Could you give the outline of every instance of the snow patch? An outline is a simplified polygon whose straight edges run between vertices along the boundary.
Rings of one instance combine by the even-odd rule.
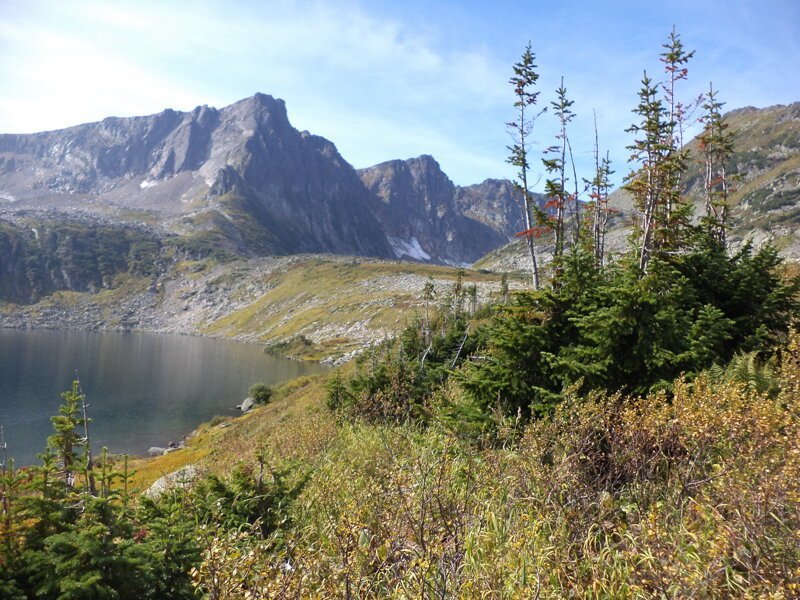
[[[14,196],[6,192],[0,192],[0,200],[11,202],[16,202],[17,200]]]
[[[37,228],[33,227],[35,228],[31,228],[31,230],[33,233],[36,241],[40,240],[39,239],[39,233],[37,229]]]
[[[140,188],[143,190],[148,189],[155,186],[159,184],[159,182],[158,181],[150,180],[145,180],[140,183]]]
[[[416,237],[413,237],[408,241],[396,238],[389,237],[388,239],[394,253],[397,258],[402,258],[403,256],[407,256],[416,260],[425,261],[429,261],[432,257],[422,249]]]

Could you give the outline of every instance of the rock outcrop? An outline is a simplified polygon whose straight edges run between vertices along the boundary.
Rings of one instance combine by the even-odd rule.
[[[491,250],[505,243],[507,237],[488,224],[465,214],[457,200],[457,189],[432,156],[425,155],[408,160],[394,160],[359,171],[360,177],[375,199],[375,209],[396,257],[458,265],[470,264]]]
[[[25,234],[3,239],[6,257],[0,264],[1,275],[14,281],[0,285],[0,299],[27,300],[56,289],[106,288],[110,275],[129,268],[117,260],[119,268],[86,274],[62,269],[66,250],[37,224],[81,223],[85,231],[138,222],[146,225],[159,240],[189,256],[257,256],[281,254],[324,253],[404,259],[465,266],[505,242],[518,229],[519,213],[510,183],[493,179],[464,189],[454,185],[431,156],[386,162],[357,172],[328,140],[292,127],[283,101],[260,93],[220,109],[202,106],[186,113],[168,109],[155,115],[126,118],[114,117],[61,130],[22,135],[0,135],[0,217],[18,225]],[[23,252],[49,274],[39,287],[25,279],[44,280],[28,267]],[[79,263],[86,265],[100,258],[84,248]]]
[[[510,239],[517,233],[525,229],[522,202],[520,193],[511,181],[503,179],[488,179],[481,183],[463,187],[456,187],[455,202],[461,212],[466,216],[483,223]],[[537,201],[542,202],[542,197],[538,194],[533,194]]]

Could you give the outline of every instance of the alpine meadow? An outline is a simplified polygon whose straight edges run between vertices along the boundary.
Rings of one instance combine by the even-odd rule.
[[[330,141],[290,126],[283,101],[261,94],[224,108],[106,120],[64,131],[0,136],[0,188],[18,185],[19,208],[0,211],[0,321],[4,326],[169,331],[261,342],[272,353],[330,364],[331,369],[272,387],[252,381],[252,410],[201,424],[182,447],[145,459],[91,447],[91,407],[78,379],[68,388],[36,465],[14,465],[12,428],[0,428],[0,599],[531,598],[800,598],[800,273],[795,252],[800,194],[800,104],[725,112],[724,88],[686,97],[695,55],[674,27],[657,50],[661,71],[643,74],[628,129],[627,163],[617,165],[602,145],[595,116],[594,147],[577,148],[577,106],[563,77],[556,91],[541,89],[536,44],[528,43],[508,71],[508,155],[516,180],[454,186],[430,155],[353,170]],[[60,196],[87,205],[59,213]],[[33,197],[46,192],[52,203],[37,213]],[[41,150],[69,147],[72,159]],[[582,173],[580,156],[591,156],[592,170]],[[74,156],[94,156],[91,170]],[[616,190],[614,172],[627,173]]]

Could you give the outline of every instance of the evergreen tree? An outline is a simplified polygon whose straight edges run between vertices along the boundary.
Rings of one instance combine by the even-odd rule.
[[[0,426],[0,471],[0,598],[7,598],[11,599],[23,597],[13,573],[20,558],[20,535],[24,528],[20,513],[20,499],[23,495],[26,478],[23,472],[15,469],[13,460],[8,458],[6,444],[3,427]]]
[[[636,234],[636,249],[639,267],[642,272],[646,271],[657,243],[657,229],[662,228],[665,223],[664,218],[665,196],[669,190],[665,188],[665,165],[663,159],[668,149],[667,145],[669,126],[666,117],[666,110],[658,96],[658,88],[645,72],[642,81],[642,86],[638,94],[639,103],[633,112],[640,117],[640,122],[625,130],[638,136],[634,143],[627,148],[632,152],[630,159],[636,164],[636,169],[627,177],[626,188],[633,194],[635,204],[641,215]]]
[[[688,106],[681,102],[676,93],[677,82],[688,79],[688,70],[686,66],[695,53],[694,51],[686,51],[674,26],[666,43],[662,45],[664,51],[660,56],[660,60],[663,64],[668,77],[666,82],[662,84],[668,109],[668,116],[670,127],[670,135],[673,139],[672,145],[677,148],[682,148],[684,144],[683,137],[687,120],[693,110],[697,105],[696,101]]]
[[[688,109],[676,97],[676,83],[687,78],[688,71],[685,65],[694,53],[685,51],[678,35],[673,28],[661,57],[669,80],[659,86],[644,73],[637,106],[633,112],[641,119],[625,131],[635,133],[637,138],[629,148],[632,153],[630,159],[635,164],[634,171],[628,176],[626,187],[634,196],[635,203],[641,215],[636,234],[639,269],[645,274],[653,256],[659,252],[672,253],[679,251],[685,246],[691,215],[691,204],[685,201],[682,194],[682,177],[686,170],[688,151],[683,148],[683,135]],[[666,93],[664,100],[659,95],[659,87]]]
[[[425,311],[424,332],[423,336],[426,343],[430,341],[431,334],[430,319],[430,303],[435,297],[435,284],[432,276],[429,276],[424,285],[422,292],[425,305]]]
[[[501,279],[500,289],[500,293],[501,303],[504,304],[508,301],[509,290],[508,275],[506,272],[503,272]]]
[[[94,498],[88,502],[84,512],[74,526],[47,539],[42,550],[32,553],[29,559],[36,596],[44,598],[74,599],[91,598],[154,598],[155,584],[152,565],[157,564],[158,558],[148,552],[149,548],[135,541],[130,521],[119,517],[117,509],[109,499]]]
[[[679,35],[673,27],[660,58],[665,70],[667,80],[661,84],[668,115],[667,138],[665,160],[667,165],[666,174],[667,191],[665,209],[665,225],[663,239],[668,251],[678,250],[686,241],[683,235],[687,230],[691,217],[691,206],[685,199],[683,194],[684,184],[682,177],[686,173],[689,151],[684,146],[684,133],[692,114],[699,104],[702,97],[687,104],[682,101],[677,94],[677,85],[688,78],[688,63],[694,55],[694,51],[686,51]]]
[[[611,188],[610,177],[614,172],[611,168],[611,162],[607,151],[605,157],[601,159],[600,154],[596,115],[595,113],[594,120],[595,141],[594,147],[595,173],[590,181],[584,180],[590,192],[590,204],[592,212],[591,231],[591,238],[596,264],[601,268],[605,263],[605,239],[608,227],[610,212],[608,204],[608,196]]]
[[[557,269],[560,258],[564,254],[565,236],[565,213],[572,207],[572,213],[577,220],[578,212],[578,201],[577,194],[571,195],[566,189],[569,178],[566,173],[568,157],[571,153],[567,130],[567,125],[574,119],[574,114],[571,109],[573,102],[567,98],[566,91],[562,77],[561,86],[556,90],[557,99],[550,104],[559,121],[560,127],[559,132],[556,136],[557,144],[546,148],[545,153],[553,157],[542,159],[545,170],[554,177],[548,178],[545,184],[545,192],[548,198],[545,207],[551,209],[554,214],[548,218],[547,223],[552,229],[554,236],[553,258]],[[579,227],[578,222],[573,222],[575,228]]]
[[[719,101],[713,85],[709,84],[709,91],[702,106],[704,113],[700,119],[704,126],[702,133],[698,137],[699,147],[703,156],[704,173],[705,226],[724,248],[727,244],[727,222],[729,205],[730,179],[728,164],[733,154],[733,135],[722,117],[721,110],[725,103]]]
[[[515,120],[507,123],[513,142],[512,146],[508,148],[511,154],[506,161],[518,169],[516,187],[521,197],[525,230],[518,235],[525,236],[531,263],[532,281],[534,289],[539,289],[540,281],[534,238],[536,232],[535,225],[539,220],[539,210],[531,193],[529,185],[530,164],[528,158],[531,136],[535,120],[542,111],[533,117],[530,112],[538,101],[539,92],[532,91],[540,76],[536,71],[535,58],[529,42],[519,62],[513,65],[513,75],[509,81],[513,86],[516,99],[514,105],[517,115]]]
[[[459,375],[464,388],[485,411],[500,406],[506,413],[539,416],[548,412],[566,390],[577,386],[580,393],[598,389],[642,394],[667,387],[682,374],[688,378],[713,365],[726,363],[738,352],[756,352],[765,357],[785,340],[792,322],[800,316],[800,278],[786,283],[779,272],[781,260],[774,248],[766,247],[754,253],[748,246],[730,258],[714,239],[702,231],[695,231],[690,247],[680,253],[654,256],[645,275],[640,271],[637,255],[599,270],[592,252],[579,246],[565,255],[558,288],[517,295],[514,305],[499,311],[487,329],[477,336],[483,344]]]
[[[85,439],[79,434],[79,429],[83,424],[79,404],[82,398],[79,387],[79,382],[75,380],[70,391],[64,392],[61,396],[64,402],[59,409],[59,415],[51,417],[54,433],[48,439],[48,446],[57,460],[66,489],[70,490],[75,486],[77,475],[81,468],[79,450],[85,446]]]

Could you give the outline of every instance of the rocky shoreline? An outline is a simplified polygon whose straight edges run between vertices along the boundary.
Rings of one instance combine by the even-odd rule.
[[[365,350],[393,335],[404,326],[405,320],[422,311],[421,291],[429,275],[417,265],[392,261],[380,261],[325,255],[295,255],[216,263],[192,262],[176,263],[156,278],[148,279],[126,276],[112,288],[91,292],[57,292],[32,305],[0,303],[0,327],[19,329],[61,329],[97,332],[133,332],[189,335],[256,343],[268,348],[273,346],[276,354],[297,358],[282,350],[294,339],[307,340],[317,355],[314,359],[331,364],[346,362]],[[451,289],[456,270],[437,268],[432,271],[441,298]],[[479,298],[485,301],[499,289],[498,277],[476,276]],[[328,276],[328,289],[318,290],[314,268]],[[354,275],[351,281],[342,283],[337,280],[340,272]],[[392,320],[375,317],[379,314],[392,315]]]

